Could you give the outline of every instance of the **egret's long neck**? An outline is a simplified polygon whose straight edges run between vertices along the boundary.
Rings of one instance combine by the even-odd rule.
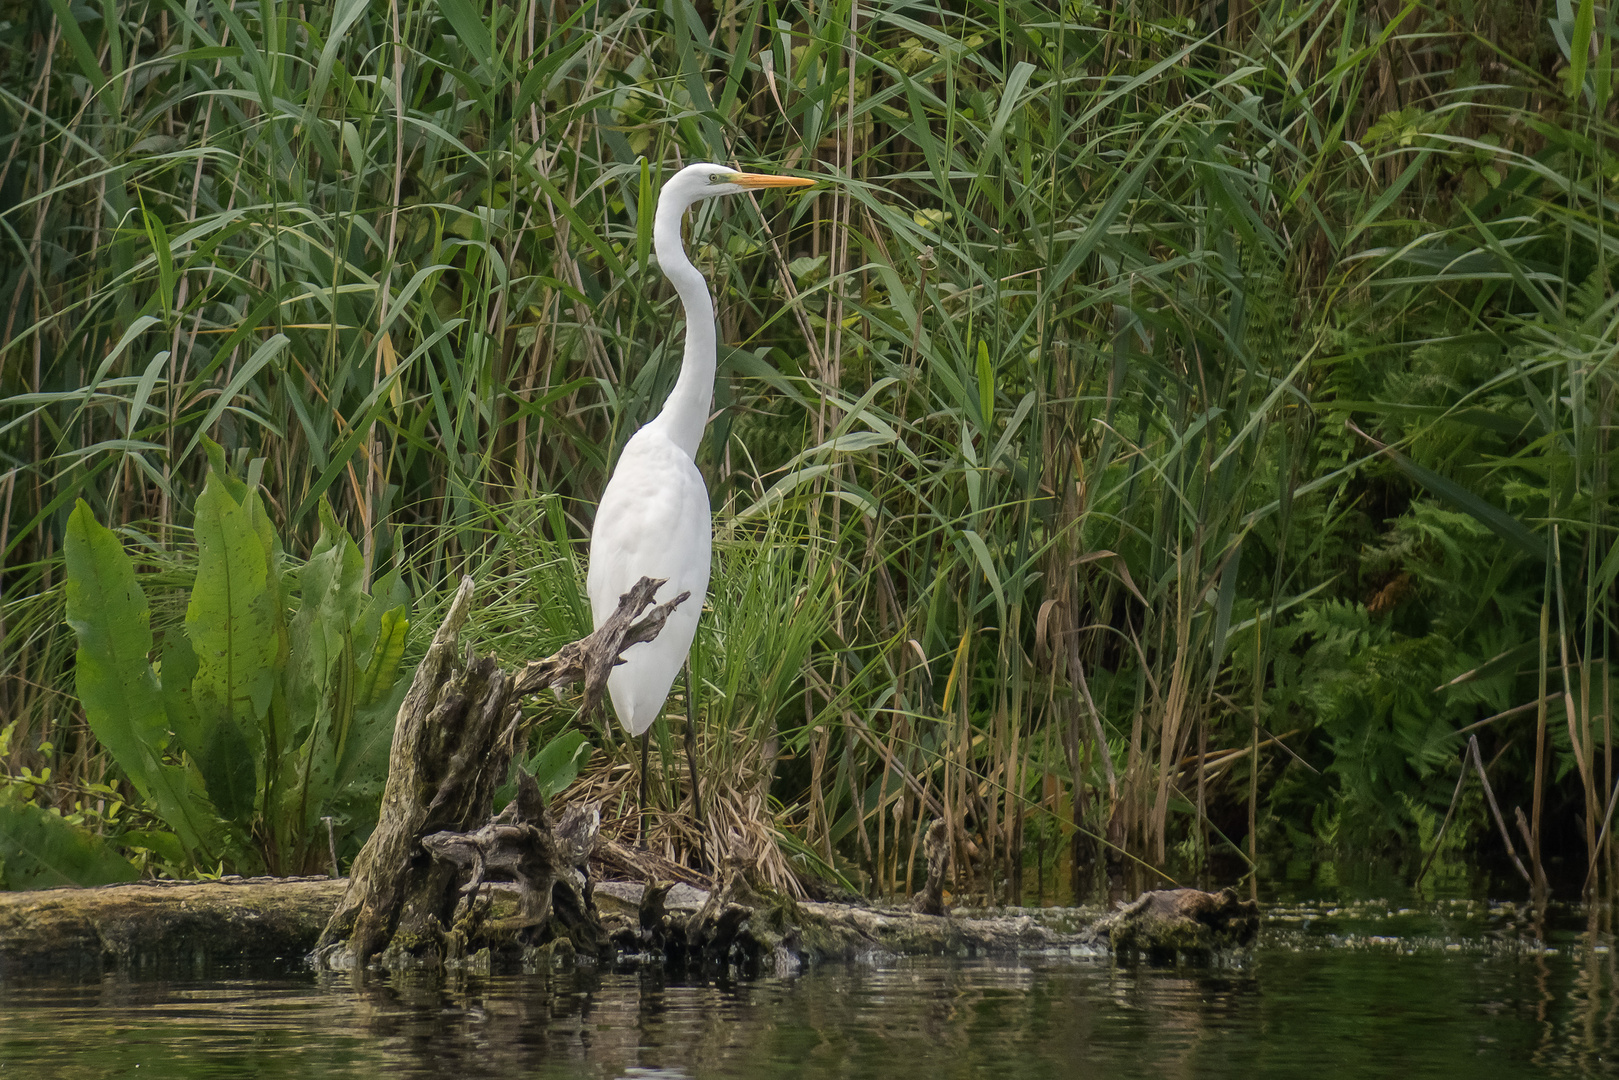
[[[711,407],[716,366],[716,335],[715,316],[706,281],[685,255],[681,237],[681,220],[686,206],[684,201],[660,200],[654,220],[654,248],[660,268],[676,289],[684,308],[686,325],[683,362],[680,375],[660,414],[649,424],[657,426],[688,455],[694,456],[702,437]]]

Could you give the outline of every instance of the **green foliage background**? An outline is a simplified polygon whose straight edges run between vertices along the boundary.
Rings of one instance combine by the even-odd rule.
[[[709,158],[827,178],[812,196],[707,205],[692,222],[692,252],[716,291],[723,342],[715,419],[699,456],[717,509],[716,585],[697,655],[702,750],[740,819],[765,822],[794,858],[833,865],[875,890],[907,889],[926,818],[958,820],[958,869],[1004,895],[1041,895],[1102,849],[1168,868],[1214,850],[1264,857],[1321,844],[1360,850],[1432,843],[1469,733],[1478,735],[1501,804],[1523,809],[1541,848],[1586,865],[1608,847],[1611,604],[1619,557],[1609,505],[1614,385],[1612,14],[1587,0],[980,2],[556,3],[138,0],[96,6],[0,2],[0,391],[3,713],[14,725],[8,771],[32,802],[82,814],[102,785],[123,783],[74,700],[61,544],[77,497],[138,552],[158,638],[177,631],[209,436],[243,474],[259,458],[265,509],[295,562],[314,551],[323,498],[359,540],[364,581],[395,569],[431,613],[462,570],[484,585],[484,638],[514,659],[547,651],[583,626],[578,549],[616,449],[660,404],[678,366],[678,310],[649,255],[656,186],[679,164]],[[1497,856],[1479,799],[1466,796],[1451,827]],[[664,732],[668,806],[679,769]],[[601,731],[603,762],[626,753]]]

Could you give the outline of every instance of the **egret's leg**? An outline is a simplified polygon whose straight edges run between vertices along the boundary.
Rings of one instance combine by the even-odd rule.
[[[637,821],[637,845],[644,845],[646,838],[646,826],[648,795],[648,757],[650,728],[641,735],[639,811]]]
[[[696,761],[696,716],[693,673],[689,657],[686,663],[686,693],[688,712],[685,736],[685,746],[690,777],[693,807],[698,830],[698,860],[700,866],[706,864],[704,849],[706,830],[700,793],[699,779]]]

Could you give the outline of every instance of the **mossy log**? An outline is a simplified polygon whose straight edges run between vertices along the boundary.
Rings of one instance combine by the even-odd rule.
[[[1193,889],[1148,891],[1129,904],[1101,919],[1085,932],[1090,941],[1104,941],[1117,953],[1141,952],[1159,958],[1185,953],[1204,953],[1249,945],[1257,934],[1260,912],[1256,901],[1241,901],[1229,887],[1214,894]]]
[[[671,969],[788,974],[813,965],[919,955],[1002,957],[1059,953],[1143,955],[1153,960],[1206,955],[1251,943],[1257,923],[1256,908],[1229,895],[1183,890],[1150,894],[1106,917],[1086,909],[1024,909],[967,916],[931,915],[907,907],[792,901],[754,886],[745,871],[731,869],[719,889],[703,890],[684,883],[594,881],[587,875],[553,893],[549,939],[534,934],[533,898],[520,885],[485,881],[457,905],[459,915],[442,934],[444,966],[472,970],[549,968],[578,962],[667,967]],[[166,882],[0,894],[0,980],[19,973],[92,974],[105,970],[188,973],[304,960],[350,885],[345,880],[256,878],[194,883]]]
[[[82,889],[58,889],[0,894],[0,981],[18,972],[97,973],[106,968],[184,973],[225,964],[260,964],[281,960],[301,963],[329,919],[347,883],[327,878],[230,878],[205,882],[149,882]]]

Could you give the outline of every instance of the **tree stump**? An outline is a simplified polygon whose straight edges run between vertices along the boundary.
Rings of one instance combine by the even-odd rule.
[[[494,790],[507,776],[519,731],[519,698],[540,689],[584,683],[583,709],[598,707],[609,672],[629,646],[655,638],[672,610],[689,597],[685,593],[641,616],[664,581],[644,577],[621,599],[619,609],[599,630],[542,660],[529,663],[515,678],[502,670],[494,656],[460,655],[458,636],[470,613],[474,582],[464,577],[398,712],[378,825],[352,866],[347,889],[311,954],[317,965],[335,969],[363,968],[377,955],[387,969],[440,965],[448,952],[446,933],[461,895],[455,885],[462,856],[480,884],[489,869],[515,875],[537,895],[524,898],[524,915],[543,923],[552,911],[550,886],[565,878],[575,847],[595,840],[595,829],[566,818],[567,834],[549,820],[537,790],[527,791],[509,820],[490,822]],[[557,870],[554,875],[533,862],[541,848]],[[524,837],[521,851],[494,841]],[[589,847],[571,865],[583,865]],[[544,897],[537,896],[542,880],[547,882]]]

